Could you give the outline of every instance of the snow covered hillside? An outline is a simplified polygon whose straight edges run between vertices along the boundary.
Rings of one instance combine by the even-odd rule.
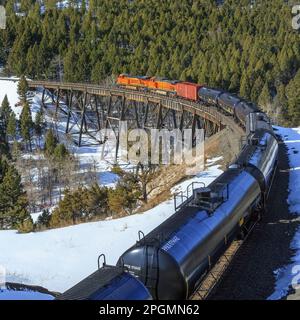
[[[299,220],[300,212],[300,140],[300,128],[296,128],[294,129],[277,127],[278,131],[287,147],[290,165],[289,186],[289,194],[288,203],[291,214],[295,215],[295,220]],[[300,299],[300,227],[291,244],[291,249],[293,249],[295,253],[292,259],[292,263],[280,269],[275,271],[277,279],[275,292],[268,298],[271,300],[276,300],[285,297],[289,292],[289,290],[292,285],[298,288],[297,293],[298,299]],[[293,295],[289,298],[293,299]]]
[[[15,105],[19,100],[17,93],[17,87],[18,81],[13,78],[10,79],[12,80],[3,80],[6,78],[1,78],[0,81],[0,103],[2,103],[4,96],[7,95],[8,99],[13,110],[16,114],[19,114],[21,110],[21,108],[16,108],[14,107]]]
[[[141,230],[146,234],[174,213],[174,207],[173,198],[142,214],[138,214],[115,220],[90,223],[42,232],[26,234],[18,234],[14,231],[0,231],[0,264],[6,269],[7,281],[43,286],[49,290],[61,292],[67,289],[94,271],[97,266],[97,258],[100,253],[106,254],[108,264],[115,264],[120,255],[137,240],[138,231]],[[207,185],[222,173],[218,166],[213,165],[206,171],[201,173],[196,177],[186,181],[175,187],[173,191],[185,190],[188,184],[192,182],[203,182]]]
[[[107,185],[111,185],[115,182],[116,176],[112,174],[109,171],[113,162],[115,150],[111,150],[112,152],[111,158],[108,156],[103,159],[101,157],[103,150],[103,146],[92,146],[78,147],[74,145],[70,146],[70,143],[67,143],[65,134],[66,126],[66,118],[54,125],[59,137],[61,142],[65,142],[71,149],[70,151],[78,157],[83,168],[88,164],[96,164],[101,183]],[[10,104],[18,120],[22,111],[22,107],[16,105],[19,101],[17,90],[18,81],[11,81],[17,78],[12,78],[9,80],[5,80],[5,78],[0,78],[0,104],[6,94]],[[28,99],[29,102],[33,120],[35,119],[37,113],[41,107],[42,92],[36,92],[34,96]],[[54,127],[53,121],[54,123],[53,115],[55,108],[50,96],[45,95],[45,103],[47,103],[47,112],[45,116],[45,121],[48,127]],[[89,142],[92,138],[83,134],[82,140],[85,142]],[[70,125],[71,129],[77,125],[74,119],[70,119]],[[122,167],[126,167],[127,163],[121,163]],[[61,102],[61,108],[64,108],[63,102]],[[76,128],[74,128],[75,132]]]
[[[45,122],[48,128],[54,128],[56,133],[59,137],[59,141],[65,145],[78,161],[79,165],[78,175],[84,175],[90,170],[95,176],[100,185],[104,185],[109,187],[113,187],[119,177],[110,171],[114,162],[114,153],[115,149],[103,159],[102,154],[108,151],[101,145],[96,145],[81,147],[76,146],[65,134],[66,128],[66,118],[61,117],[61,122],[56,122],[53,116],[55,113],[55,107],[50,96],[46,94],[45,96],[47,107],[45,114]],[[16,78],[0,78],[0,104],[6,94],[12,109],[18,120],[22,111],[22,107],[18,106],[19,98],[17,92],[17,87],[18,83]],[[37,91],[28,98],[32,115],[32,119],[34,120],[41,107],[41,102],[42,92]],[[47,207],[51,212],[54,206],[59,200],[58,192],[56,187],[53,196],[52,203],[47,203]],[[41,154],[30,153],[23,155],[23,159],[39,159],[40,155]],[[35,222],[42,211],[38,209],[31,213],[33,219]],[[70,124],[71,129],[77,132],[76,119],[71,119]],[[127,163],[119,162],[123,169],[127,170],[131,168]],[[93,139],[87,135],[83,135],[83,141],[87,142]],[[36,139],[32,139],[33,148],[35,148]],[[35,173],[32,181],[38,181]],[[44,143],[43,139],[39,139],[42,147]],[[63,101],[61,103],[61,108],[65,108]],[[32,168],[35,170],[36,173],[36,168]]]

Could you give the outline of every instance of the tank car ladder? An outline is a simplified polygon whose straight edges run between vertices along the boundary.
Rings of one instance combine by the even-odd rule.
[[[159,267],[158,254],[159,248],[155,248],[150,254],[149,251],[149,246],[146,246],[146,258],[145,256],[146,262],[146,270],[145,281],[145,285],[150,291],[154,296],[157,300],[157,289],[158,281]]]
[[[149,289],[151,293],[154,298],[157,298],[157,287],[158,283],[159,267],[159,259],[158,255],[159,251],[159,247],[153,246],[152,247],[153,243],[149,244],[145,240],[145,236],[143,232],[139,230],[138,234],[139,242],[140,242],[144,240],[145,250],[146,250],[145,255],[144,265],[145,269],[144,280],[143,282],[145,286]],[[151,252],[149,252],[149,248],[152,248]]]

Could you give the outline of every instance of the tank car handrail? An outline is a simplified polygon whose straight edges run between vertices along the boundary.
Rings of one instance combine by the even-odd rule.
[[[203,185],[201,186],[205,188],[206,187],[204,182],[193,182],[189,185],[188,186],[186,190],[187,192],[187,196],[189,199],[189,191],[191,186],[192,188],[192,196],[193,194],[194,189],[195,191],[194,186],[195,185]]]
[[[174,204],[175,212],[180,208],[182,207],[184,203],[186,203],[188,199],[186,195],[183,194],[183,191],[181,191],[179,192],[174,194]],[[177,201],[175,200],[179,197],[181,198],[181,202],[180,205],[177,206]],[[185,200],[182,199],[186,198],[185,199]]]
[[[138,233],[138,238],[139,240],[138,239],[139,242],[145,238],[145,235],[143,231],[139,230]],[[142,238],[141,236],[142,234]]]
[[[194,195],[194,190],[195,190],[194,186],[197,184],[198,184],[205,188],[205,183],[201,182],[192,182],[192,183],[188,185],[185,191],[186,194],[184,194],[184,191],[181,191],[174,194],[174,207],[176,212],[179,208],[181,208],[185,206],[190,202]],[[177,207],[177,201],[176,201],[179,196],[181,198],[181,202]],[[190,189],[192,186],[192,192],[190,195]]]
[[[102,267],[106,266],[106,258],[105,254],[100,254],[98,257],[98,269],[101,269],[100,262],[100,261],[103,256],[103,261],[104,259],[102,266]]]

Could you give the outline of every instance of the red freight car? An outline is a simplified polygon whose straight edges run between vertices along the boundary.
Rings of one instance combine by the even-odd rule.
[[[179,82],[175,85],[176,91],[178,96],[188,99],[196,101],[198,100],[198,92],[201,87],[202,87],[201,85],[188,82]]]

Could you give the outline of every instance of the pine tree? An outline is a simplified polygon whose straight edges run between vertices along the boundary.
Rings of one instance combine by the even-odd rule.
[[[64,144],[61,143],[56,146],[53,153],[54,154],[54,158],[59,162],[63,162],[69,154],[69,153],[67,149]]]
[[[257,102],[264,85],[264,83],[261,77],[258,77],[254,83],[252,88],[250,98],[252,102]]]
[[[288,101],[286,96],[285,91],[286,90],[284,84],[279,84],[279,85],[277,88],[277,94],[274,99],[274,104],[275,108],[280,111],[279,114],[279,119],[278,119],[280,123],[286,125],[287,123],[287,121],[291,121],[291,119],[289,119],[288,108]]]
[[[11,153],[13,160],[16,161],[19,159],[20,159],[21,151],[21,146],[20,144],[16,139],[13,143]]]
[[[42,135],[43,132],[44,118],[42,107],[36,114],[34,125],[34,130],[37,137],[38,137],[39,143],[40,145],[40,139]]]
[[[141,198],[142,194],[141,186],[138,175],[134,173],[130,172],[126,172],[118,167],[114,168],[114,172],[119,172],[120,178],[115,188],[108,191],[108,205],[111,211],[118,214],[122,213],[123,214],[131,214],[138,200]]]
[[[9,147],[7,142],[6,133],[1,125],[1,120],[0,122],[0,156],[4,155],[8,156],[9,154]]]
[[[236,73],[234,73],[231,78],[230,81],[229,90],[232,92],[238,92],[240,83],[239,75]]]
[[[106,187],[101,187],[96,183],[91,186],[91,188],[87,190],[86,195],[84,198],[85,200],[86,211],[89,215],[89,217],[100,216],[102,216],[107,217],[108,213],[108,188]]]
[[[128,195],[126,189],[119,186],[113,190],[110,189],[108,193],[108,204],[109,208],[113,213],[117,214],[124,213],[128,213],[127,209],[128,205],[128,201],[127,197]]]
[[[300,72],[300,68],[294,78],[290,82],[286,88],[286,92],[288,99],[288,115],[291,120],[292,125],[298,126],[300,123]]]
[[[267,83],[266,82],[259,96],[258,101],[259,105],[264,109],[265,108],[271,103],[272,99],[271,95],[270,94],[269,87]]]
[[[50,225],[51,215],[48,209],[44,209],[46,210],[43,210],[42,214],[38,216],[38,221],[37,221],[39,226],[46,227],[48,228]]]
[[[249,99],[250,97],[251,90],[250,79],[246,73],[244,73],[241,79],[240,88],[240,95],[245,98]]]
[[[21,183],[21,177],[13,165],[9,164],[5,158],[1,157],[0,160],[0,228],[4,228],[6,229],[13,228],[17,228],[27,220],[30,220],[31,218],[27,210],[28,202]]]
[[[14,112],[12,112],[9,118],[7,128],[7,135],[9,135],[14,141],[16,137],[17,128],[17,124],[16,119]]]
[[[80,221],[86,212],[84,205],[84,201],[85,189],[80,188],[73,193],[68,190],[65,190],[64,198],[59,202],[59,206],[52,212],[50,223],[51,227],[63,226],[64,225],[75,224]]]
[[[26,94],[28,91],[29,90],[28,83],[24,75],[22,75],[19,81],[18,85],[17,92],[21,101],[25,102],[26,100]]]
[[[34,231],[34,226],[33,221],[30,215],[28,217],[21,222],[18,226],[18,231],[21,233],[29,233],[33,231]]]
[[[2,121],[2,124],[4,128],[4,130],[6,130],[10,116],[12,112],[8,99],[7,95],[5,95],[0,108],[0,121]]]
[[[54,156],[54,152],[56,147],[58,143],[57,139],[54,134],[52,129],[49,129],[46,135],[45,142],[45,148],[44,150],[47,157],[52,157]]]
[[[7,112],[9,109],[9,105],[8,101],[7,96],[5,96],[1,105],[0,110],[0,156],[3,155],[8,155],[9,151],[9,148],[7,140]]]
[[[28,102],[25,102],[20,118],[21,134],[22,137],[26,143],[29,143],[30,149],[31,152],[32,150],[31,139],[31,135],[33,127],[33,123],[32,118],[30,107]]]

